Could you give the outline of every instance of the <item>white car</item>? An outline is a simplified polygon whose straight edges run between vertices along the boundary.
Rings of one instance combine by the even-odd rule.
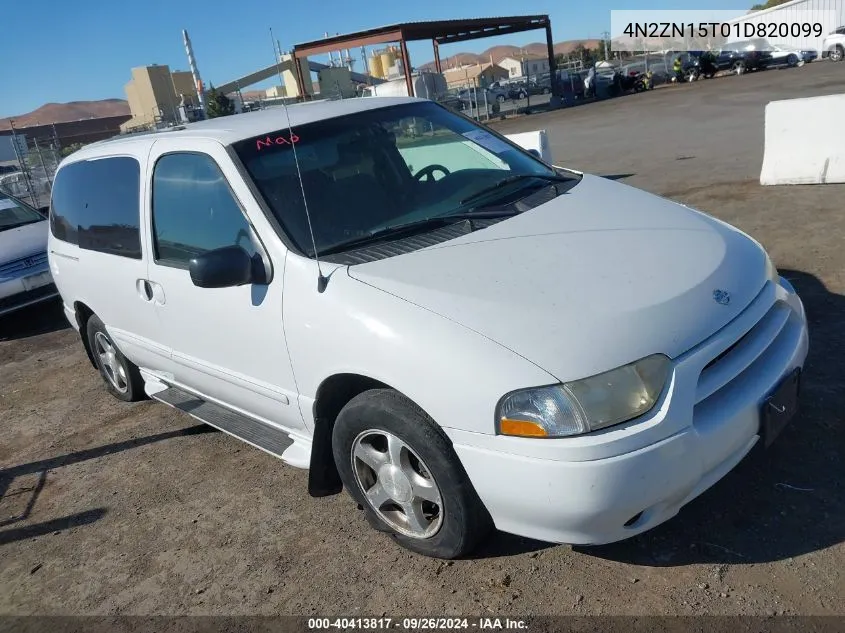
[[[840,26],[828,35],[824,40],[822,46],[822,57],[827,57],[832,61],[842,61],[845,57],[845,26]]]
[[[58,293],[50,275],[46,250],[48,234],[48,222],[42,214],[19,199],[0,193],[0,316],[57,297]]]
[[[799,67],[803,66],[813,53],[812,51],[806,51],[799,49],[782,45],[772,45],[769,50],[771,57],[766,66],[779,66],[784,65],[790,67]]]
[[[794,413],[808,339],[803,303],[756,241],[704,213],[603,178],[552,167],[505,138],[432,102],[410,98],[374,98],[292,105],[288,120],[280,108],[189,125],[183,130],[117,139],[87,146],[63,161],[55,178],[51,212],[50,263],[68,315],[111,393],[124,401],[155,397],[298,467],[309,468],[309,492],[317,497],[346,489],[372,524],[416,552],[447,558],[465,555],[493,528],[545,541],[597,545],[630,537],[666,521],[732,469],[756,445],[768,444]]]

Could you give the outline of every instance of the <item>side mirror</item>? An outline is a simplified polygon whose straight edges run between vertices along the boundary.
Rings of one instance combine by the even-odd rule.
[[[203,288],[217,288],[232,287],[251,283],[253,279],[253,265],[251,256],[240,246],[229,246],[209,251],[190,260],[189,265],[189,270],[192,282],[195,286]]]

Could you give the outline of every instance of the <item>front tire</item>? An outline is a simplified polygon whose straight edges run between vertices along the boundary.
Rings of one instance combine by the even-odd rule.
[[[389,532],[405,548],[427,556],[450,559],[465,555],[477,546],[492,528],[492,521],[473,488],[445,433],[416,404],[391,389],[376,389],[359,394],[344,407],[337,418],[333,432],[333,450],[335,462],[347,492],[362,508],[371,524],[381,531]]]
[[[102,321],[96,315],[92,315],[88,320],[86,331],[88,342],[96,365],[109,393],[116,398],[125,402],[139,401],[146,398],[144,387],[144,382],[137,367],[123,356],[109,335]]]
[[[738,76],[744,75],[747,69],[745,63],[741,61],[736,61],[733,65],[732,69],[734,74]]]
[[[830,49],[829,56],[829,60],[836,62],[842,61],[845,56],[845,49],[842,45],[837,45]]]

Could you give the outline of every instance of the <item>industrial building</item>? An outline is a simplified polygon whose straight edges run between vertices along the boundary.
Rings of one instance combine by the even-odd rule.
[[[489,86],[493,82],[503,80],[509,78],[509,71],[496,64],[486,63],[472,66],[444,71],[443,75],[449,88],[461,88],[470,87],[481,88]]]
[[[515,57],[506,57],[498,62],[498,66],[507,70],[509,78],[527,77],[525,76],[549,73],[549,59],[543,56],[534,54],[526,54]]]
[[[777,36],[764,38],[772,45],[779,45],[799,49],[807,49],[820,50],[824,37],[840,26],[845,26],[845,2],[841,0],[793,0],[772,8],[755,11],[731,21],[730,24],[750,25],[780,23],[789,24],[820,23],[823,27],[822,37],[806,37],[802,35],[781,37]],[[742,26],[738,35],[734,30],[729,41],[754,39],[754,36],[746,37]]]
[[[160,123],[173,123],[185,120],[179,108],[188,113],[192,112],[199,106],[197,93],[191,73],[186,71],[171,71],[168,65],[154,65],[132,68],[132,78],[124,87],[132,116],[130,120],[120,126],[123,132]]]

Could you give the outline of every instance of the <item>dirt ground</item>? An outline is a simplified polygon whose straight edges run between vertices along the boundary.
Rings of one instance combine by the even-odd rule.
[[[29,310],[0,322],[0,614],[302,614],[306,615],[709,614],[845,614],[845,495],[842,454],[845,449],[845,248],[845,186],[762,188],[756,183],[762,158],[763,104],[773,99],[831,93],[845,87],[845,64],[825,64],[707,81],[502,123],[503,132],[547,128],[558,162],[615,178],[693,205],[737,225],[760,240],[803,297],[812,327],[802,411],[763,459],[748,460],[664,526],[627,541],[598,549],[555,546],[496,533],[472,559],[446,563],[409,554],[369,527],[346,495],[316,500],[306,494],[306,472],[293,469],[265,454],[158,403],[122,404],[108,396],[56,305]]]

